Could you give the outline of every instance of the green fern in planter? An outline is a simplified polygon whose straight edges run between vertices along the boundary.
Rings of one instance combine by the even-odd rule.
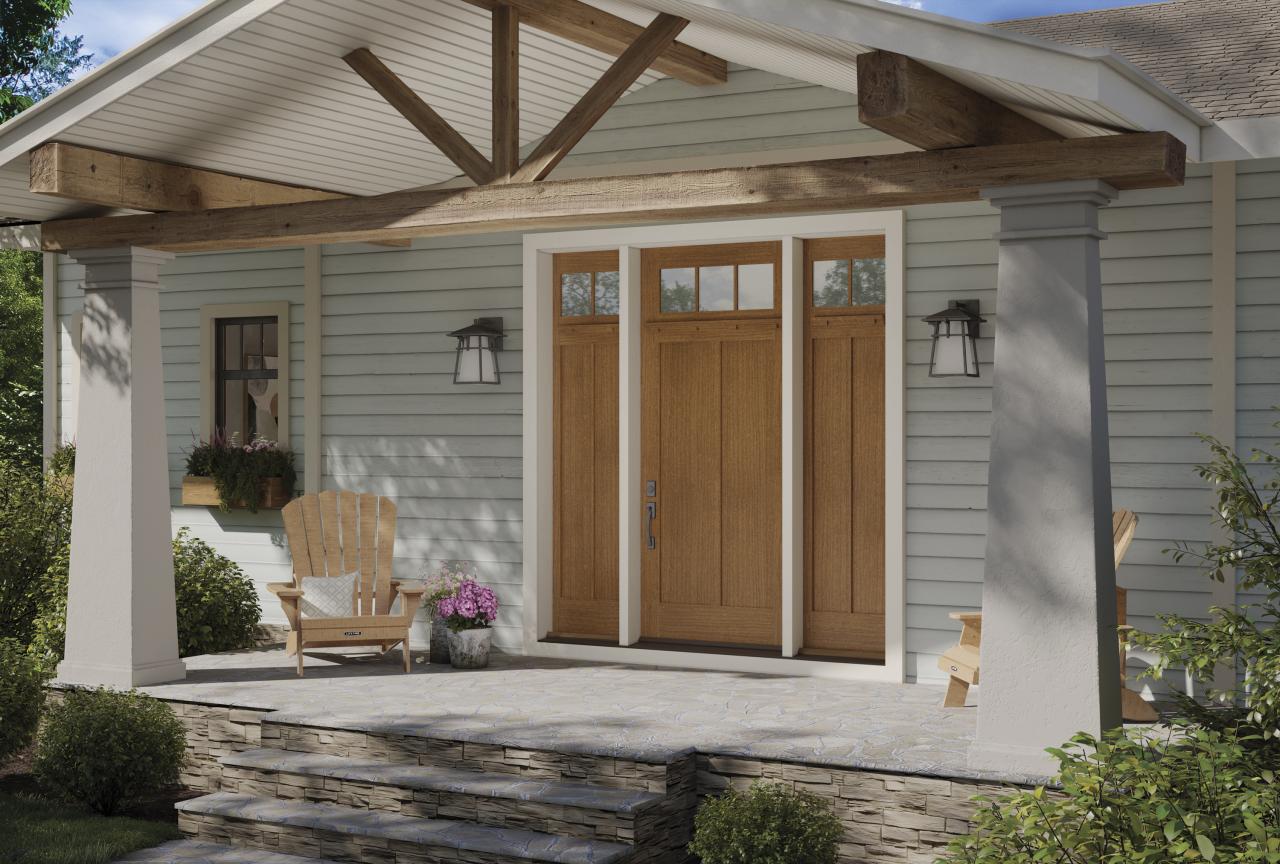
[[[254,513],[261,504],[265,480],[280,478],[286,497],[291,497],[296,483],[296,473],[291,449],[263,439],[256,439],[248,445],[240,445],[233,440],[229,441],[219,433],[209,441],[197,443],[187,456],[186,473],[190,476],[212,478],[221,501],[220,509],[225,512],[233,502],[242,502]]]

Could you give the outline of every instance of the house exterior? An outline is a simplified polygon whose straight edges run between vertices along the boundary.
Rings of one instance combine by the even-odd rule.
[[[1247,448],[1269,440],[1280,383],[1280,19],[1271,3],[1192,0],[979,27],[868,0],[757,4],[733,0],[599,0],[590,7],[642,26],[658,12],[691,21],[679,44],[727,63],[721,84],[642,71],[551,173],[551,181],[799,163],[928,150],[859,120],[858,56],[877,51],[909,56],[1057,138],[1086,140],[1128,132],[1165,132],[1187,149],[1185,182],[1120,191],[1090,179],[1049,187],[986,183],[982,196],[856,209],[825,206],[628,219],[625,214],[524,230],[519,224],[370,242],[245,242],[157,257],[84,254],[50,239],[62,219],[195,208],[144,205],[124,162],[114,200],[79,192],[74,151],[55,167],[59,192],[35,192],[33,150],[53,143],[344,196],[469,188],[472,180],[341,61],[366,46],[491,158],[489,11],[472,4],[218,0],[0,130],[1,198],[10,243],[46,248],[46,446],[92,438],[141,464],[149,447],[167,453],[168,522],[214,544],[262,585],[266,622],[284,623],[264,585],[291,578],[280,514],[182,505],[185,451],[220,428],[278,439],[296,452],[302,490],[347,489],[392,496],[399,506],[396,575],[408,579],[445,560],[468,560],[502,600],[494,644],[518,654],[878,681],[941,681],[937,658],[959,635],[950,611],[987,609],[992,669],[982,704],[1003,705],[1003,680],[1048,691],[1048,674],[1075,680],[1058,648],[1080,644],[1085,679],[1105,681],[1115,613],[1092,551],[1113,504],[1141,515],[1136,541],[1114,579],[1129,590],[1129,623],[1150,629],[1163,611],[1199,615],[1236,597],[1163,552],[1176,542],[1208,540],[1210,496],[1192,468],[1207,455],[1198,432]],[[157,327],[133,358],[156,356],[164,402],[116,409],[82,385],[85,368],[109,369],[114,359],[86,337],[85,291],[159,281]],[[537,24],[522,29],[520,153],[530,155],[614,58]],[[931,377],[931,313],[974,299],[982,316],[976,377]],[[500,384],[455,384],[456,331],[480,318],[501,318]],[[1231,75],[1136,50],[1159,25],[1173,49],[1193,38],[1242,46]],[[134,491],[91,490],[78,478],[77,532],[117,493],[135,502],[131,525],[165,519],[165,508]],[[1041,558],[1084,564],[1086,575],[1047,573],[1049,590],[1005,590]],[[133,612],[135,639],[166,611]],[[1002,754],[1007,731],[991,720],[991,754]],[[180,674],[175,656],[148,667],[157,676]],[[131,417],[124,441],[98,424]],[[174,249],[200,247],[195,222]],[[1078,607],[1097,627],[1073,635]],[[1039,523],[1020,522],[1033,499]],[[92,663],[63,672],[93,678]],[[114,247],[148,247],[144,234]]]

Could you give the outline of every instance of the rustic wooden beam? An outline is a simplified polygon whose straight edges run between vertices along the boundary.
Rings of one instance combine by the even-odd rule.
[[[885,51],[875,51],[857,56],[859,119],[865,124],[902,141],[927,150],[1060,140],[1063,136],[909,57]]]
[[[1103,179],[1121,190],[1180,186],[1185,176],[1186,145],[1167,133],[1156,132],[1023,144],[908,153],[756,167],[480,186],[460,189],[410,190],[375,197],[227,210],[46,222],[41,231],[45,251],[131,245],[179,251],[262,247],[565,228],[812,212],[844,211],[979,199],[983,188],[1080,179]]]
[[[618,56],[638,38],[644,28],[620,17],[575,0],[465,0],[473,5],[490,10],[502,3],[518,10],[524,24],[609,55]],[[653,68],[660,73],[694,85],[720,84],[727,81],[727,62],[723,59],[681,43],[675,43],[653,62]]]
[[[488,183],[493,177],[493,166],[475,147],[415,93],[393,72],[367,48],[359,48],[344,57],[344,61],[405,118],[426,137],[465,174],[478,184]]]
[[[29,153],[30,168],[29,189],[35,193],[114,208],[158,212],[234,208],[341,199],[354,197],[341,193],[280,183],[121,154],[59,142],[49,142]],[[411,242],[404,240],[386,240],[377,245],[407,247]]]
[[[519,167],[520,132],[519,107],[519,11],[511,6],[502,4],[494,7],[492,14],[492,157],[494,178],[500,180],[507,180]]]
[[[655,58],[675,42],[676,38],[689,22],[685,19],[663,13],[656,16],[647,28],[616,60],[611,66],[540,143],[512,177],[512,182],[532,182],[544,179],[568,154],[572,149],[649,67]]]
[[[142,158],[59,142],[49,142],[30,152],[29,190],[34,193],[115,208],[151,211],[182,211],[256,206],[336,199],[350,197],[340,193],[291,185]]]

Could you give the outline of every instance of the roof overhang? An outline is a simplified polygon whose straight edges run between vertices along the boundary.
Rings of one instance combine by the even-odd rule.
[[[377,99],[370,97],[341,61],[342,53],[368,43],[398,59],[410,85],[443,88],[442,103],[477,147],[488,149],[477,130],[488,117],[487,12],[460,0],[416,0],[414,19],[393,20],[375,0],[214,0],[0,127],[0,218],[37,222],[86,213],[73,203],[36,195],[26,189],[27,152],[48,141],[59,140],[268,180],[356,194],[377,194],[447,182],[457,175],[451,164]],[[872,0],[586,0],[592,5],[642,25],[662,11],[691,20],[681,42],[737,63],[851,93],[856,92],[856,57],[876,49],[908,55],[1066,135],[1079,138],[1125,131],[1167,131],[1185,143],[1189,159],[1201,159],[1201,134],[1210,121],[1128,63],[1106,52],[1077,49]],[[521,59],[532,69],[522,86],[531,108],[522,119],[528,146],[537,140],[611,60],[547,34],[529,34]],[[205,118],[206,108],[227,112],[222,123]],[[650,71],[635,86],[644,87],[657,77]],[[323,29],[310,27],[313,16],[325,17]],[[457,49],[447,56],[430,47]]]

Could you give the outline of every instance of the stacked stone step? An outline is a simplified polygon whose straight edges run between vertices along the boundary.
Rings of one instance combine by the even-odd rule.
[[[358,864],[423,864],[440,861],[497,864],[538,861],[580,864],[679,864],[685,862],[696,800],[694,761],[690,753],[650,762],[599,755],[570,754],[432,738],[425,734],[331,730],[266,720],[262,723],[261,748],[224,755],[221,761],[221,791],[179,805],[180,826],[194,843]],[[179,848],[168,861],[204,860],[179,857]]]

